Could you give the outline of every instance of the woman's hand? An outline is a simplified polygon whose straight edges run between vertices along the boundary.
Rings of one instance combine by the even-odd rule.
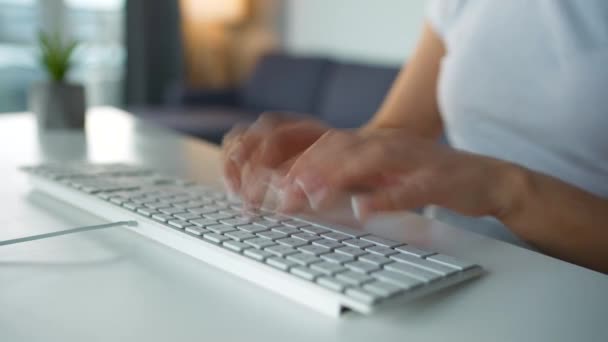
[[[361,133],[331,130],[326,133],[297,158],[280,184],[284,197],[283,210],[288,212],[301,206],[301,201],[307,201],[313,209],[320,209],[342,194],[352,194],[355,213],[364,218],[374,212],[412,209],[431,204],[439,205],[472,216],[492,215],[499,217],[511,210],[510,188],[514,187],[516,179],[511,179],[509,170],[515,166],[499,160],[457,151],[427,140],[413,137],[400,130],[379,130]]]
[[[247,127],[239,126],[234,128],[225,136],[222,146],[223,173],[226,186],[230,192],[241,197],[248,204],[254,207],[260,205],[263,200],[272,176],[281,172],[281,168],[289,161],[306,149],[311,145],[329,129],[319,121],[298,119],[274,113],[265,113],[256,122]]]

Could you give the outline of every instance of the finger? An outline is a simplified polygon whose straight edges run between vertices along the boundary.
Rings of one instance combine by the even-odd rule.
[[[281,185],[286,191],[294,191],[299,188],[305,193],[311,207],[315,208],[319,202],[320,199],[326,197],[328,191],[323,181],[323,177],[317,177],[319,174],[318,170],[328,165],[335,165],[335,159],[340,159],[344,150],[360,141],[351,133],[333,130],[326,133],[298,157],[291,167]]]
[[[242,175],[242,181],[245,185],[243,193],[246,200],[255,207],[262,203],[267,194],[269,185],[278,167],[295,151],[301,149],[297,145],[302,143],[300,137],[305,132],[301,132],[298,124],[293,125],[287,124],[279,127],[258,142],[258,148],[251,155],[242,168],[248,171]]]
[[[226,157],[233,160],[239,167],[246,163],[257,147],[259,141],[272,132],[281,122],[285,122],[287,120],[276,113],[262,113],[258,119],[244,130],[241,126],[234,129],[234,133],[228,135],[228,140],[229,145],[226,149]]]
[[[270,132],[272,132],[273,127],[286,120],[282,118],[279,114],[267,113],[263,113],[256,122],[248,126],[240,124],[235,126],[223,139],[222,159],[224,163],[223,172],[226,185],[232,192],[237,193],[240,191],[243,183],[241,171],[242,167],[249,162],[250,157],[256,150],[260,141]]]
[[[246,203],[253,208],[259,208],[264,201],[274,172],[272,168],[264,165],[264,163],[259,161],[260,157],[258,156],[254,156],[252,161],[244,165],[242,173],[243,190],[242,192]],[[261,148],[256,151],[256,155],[263,154],[276,154],[267,151],[263,148]]]
[[[347,142],[328,141],[329,146],[319,146],[323,151],[305,160],[301,160],[300,169],[292,172],[295,181],[304,191],[307,195],[313,208],[318,209],[324,208],[337,198],[345,194],[349,195],[353,193],[366,192],[379,187],[394,183],[393,174],[405,170],[399,170],[399,159],[394,157],[398,151],[386,145],[361,139]]]
[[[432,179],[429,173],[423,172],[419,172],[402,178],[399,186],[383,188],[367,194],[356,195],[352,197],[352,205],[354,216],[358,219],[364,221],[376,213],[406,210],[418,208],[434,203],[439,200],[436,195],[441,186],[437,179]]]

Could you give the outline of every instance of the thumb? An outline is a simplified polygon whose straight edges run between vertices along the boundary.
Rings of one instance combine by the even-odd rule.
[[[425,206],[431,203],[431,190],[428,182],[421,178],[417,177],[409,177],[397,186],[386,187],[364,194],[355,195],[351,197],[352,208],[354,215],[358,220],[365,221],[375,214],[381,212],[389,212],[394,211],[409,210]]]

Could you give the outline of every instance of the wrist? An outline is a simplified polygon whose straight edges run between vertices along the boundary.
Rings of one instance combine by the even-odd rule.
[[[524,216],[533,192],[534,184],[534,179],[533,172],[519,165],[508,162],[501,162],[499,169],[499,180],[497,188],[499,201],[499,206],[496,218],[508,226],[512,226],[516,222],[520,221],[522,216]]]

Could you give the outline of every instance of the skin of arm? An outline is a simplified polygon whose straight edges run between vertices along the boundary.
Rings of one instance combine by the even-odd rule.
[[[505,211],[496,216],[517,235],[546,254],[608,274],[608,200],[599,197],[575,187],[555,178],[526,169],[517,165],[507,164],[503,167],[503,191],[511,203]]]
[[[501,208],[497,211],[486,213],[495,216],[521,238],[545,253],[608,274],[608,201],[555,178],[525,168],[515,164],[480,156],[464,163],[463,169],[481,167],[485,164],[491,164],[493,181],[480,197],[496,198],[496,203],[490,207]],[[373,135],[386,129],[397,129],[407,134],[428,140],[435,140],[443,129],[436,94],[441,59],[447,53],[442,41],[427,22],[424,27],[415,53],[399,74],[381,107],[369,123],[358,132],[359,136]],[[390,203],[384,209],[393,210],[410,209],[399,203]],[[442,202],[441,198],[432,199],[433,194],[429,194],[427,203],[416,203],[422,205]],[[442,170],[443,178],[450,178],[454,170]],[[296,190],[295,197],[301,199],[304,195]],[[358,155],[354,150],[344,155]],[[306,165],[305,169],[311,170],[311,165]],[[318,150],[327,149],[321,145]],[[361,160],[361,165],[367,161]]]
[[[385,128],[397,128],[404,129],[415,135],[435,140],[442,133],[442,123],[437,100],[437,82],[440,70],[440,62],[446,51],[441,39],[427,22],[423,27],[420,39],[413,55],[410,59],[402,68],[380,108],[368,124],[363,127],[363,131]]]
[[[326,139],[336,134],[314,124],[309,127],[303,124],[308,138],[300,150],[288,152],[279,161],[295,159],[295,164],[302,164],[303,173],[298,175],[292,168],[281,187],[286,202],[295,202],[291,206],[295,207],[307,197],[303,189],[310,185],[293,183],[293,179],[315,179],[332,191],[340,189],[325,179],[343,179],[348,170],[358,170],[364,165],[378,166],[369,170],[369,176],[375,180],[378,173],[388,169],[383,163],[393,164],[408,163],[408,169],[439,176],[428,177],[428,183],[421,187],[427,192],[418,195],[419,202],[412,200],[412,191],[402,191],[384,201],[387,192],[378,191],[380,206],[373,208],[378,211],[410,209],[430,204],[453,204],[462,214],[495,216],[521,238],[545,253],[608,274],[608,200],[600,198],[557,179],[511,163],[476,155],[464,155],[458,151],[437,152],[432,141],[442,132],[442,124],[436,96],[440,62],[446,51],[439,37],[427,23],[415,53],[400,73],[381,107],[371,121],[358,132],[339,132],[338,140]],[[272,155],[263,146],[287,146],[278,143],[280,132],[289,137],[299,136],[303,128],[283,125],[285,129],[277,129],[277,125],[268,124],[264,134],[254,134],[260,127],[248,128],[249,134],[236,134],[224,148],[224,159],[240,180],[239,170],[256,169],[258,164],[273,167],[280,163],[259,163]],[[393,144],[399,148],[399,154],[384,150],[392,141],[380,137],[383,131],[392,129],[400,130]],[[358,148],[375,148],[369,155],[384,158],[371,163]],[[370,186],[370,181],[342,185],[347,187]],[[332,165],[327,175],[313,165]],[[417,137],[419,141],[403,142],[403,136]],[[237,153],[230,150],[239,150],[239,146],[248,148],[247,153]],[[336,156],[351,156],[343,162],[336,162]],[[337,146],[355,147],[355,150],[338,150]],[[302,161],[301,155],[315,156],[312,160]],[[422,158],[416,165],[410,165],[416,156]],[[411,147],[409,154],[403,150],[403,143]],[[232,154],[246,156],[240,159],[233,158]],[[466,208],[462,207],[463,203],[474,203]],[[487,170],[486,174],[478,175],[479,170]],[[233,159],[241,162],[231,165]],[[485,205],[490,211],[482,212]],[[351,167],[339,168],[347,163]],[[453,191],[460,186],[463,191]],[[359,181],[366,179],[360,174]],[[351,139],[352,144],[343,144]]]

